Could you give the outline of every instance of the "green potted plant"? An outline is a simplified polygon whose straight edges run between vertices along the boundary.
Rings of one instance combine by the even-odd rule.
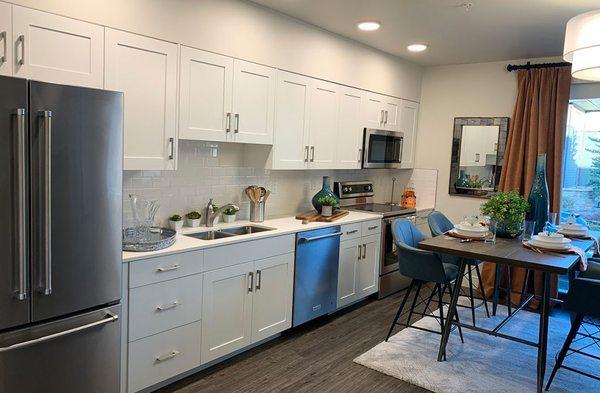
[[[227,208],[222,212],[223,222],[226,223],[231,223],[235,221],[236,217],[236,210],[232,208]]]
[[[508,192],[499,192],[493,196],[485,203],[481,206],[481,211],[484,215],[488,216],[496,222],[496,234],[498,237],[511,238],[515,238],[521,234],[522,230],[522,224],[525,217],[525,213],[529,210],[529,205],[525,199],[515,190]]]
[[[192,211],[186,214],[186,222],[188,226],[193,228],[201,226],[200,225],[201,214],[196,211]]]
[[[169,224],[170,228],[176,231],[178,231],[182,228],[183,224],[183,219],[180,215],[176,214],[175,214],[170,217],[169,218]]]
[[[332,197],[327,195],[318,199],[317,201],[321,206],[321,214],[326,217],[328,217],[332,215],[333,214],[333,210],[338,207],[339,203],[338,200]]]

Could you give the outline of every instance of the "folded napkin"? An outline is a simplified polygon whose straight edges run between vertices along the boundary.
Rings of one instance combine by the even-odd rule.
[[[595,237],[589,234],[582,235],[562,234],[566,237],[572,239],[577,239],[592,240],[594,243],[594,256],[600,256],[600,247],[599,240]]]
[[[538,250],[544,253],[555,254],[574,254],[580,256],[579,269],[581,271],[586,271],[588,265],[586,252],[582,249],[578,247],[572,246],[570,248],[562,250],[554,250],[546,249],[541,247],[533,246],[526,242],[522,242],[524,247],[532,250]]]

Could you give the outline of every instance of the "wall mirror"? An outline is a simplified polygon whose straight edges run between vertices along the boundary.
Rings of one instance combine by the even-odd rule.
[[[483,198],[488,198],[497,191],[502,168],[508,132],[509,117],[456,117],[454,123],[450,174],[449,193],[464,196]]]

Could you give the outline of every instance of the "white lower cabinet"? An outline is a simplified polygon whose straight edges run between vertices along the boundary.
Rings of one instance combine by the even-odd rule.
[[[129,344],[128,367],[128,392],[135,392],[158,383],[196,367],[200,366],[201,344],[201,331],[202,327],[199,321],[135,341]]]
[[[340,252],[338,270],[337,304],[338,308],[342,307],[355,301],[357,297],[357,289],[358,281],[357,277],[358,271],[359,246],[361,243],[361,238],[349,240],[340,243]]]
[[[357,296],[359,299],[365,297],[378,291],[379,263],[381,254],[380,243],[381,245],[380,234],[365,236],[362,239],[362,254],[358,261],[358,275]]]

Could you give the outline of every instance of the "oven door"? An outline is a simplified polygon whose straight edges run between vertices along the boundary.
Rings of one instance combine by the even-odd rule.
[[[382,251],[383,256],[382,256],[380,268],[380,274],[382,275],[399,270],[397,248],[394,241],[391,226],[394,221],[399,218],[405,218],[415,223],[416,216],[402,216],[400,217],[396,216],[396,217],[383,218],[382,233],[383,238]]]
[[[364,129],[363,168],[400,168],[402,158],[403,142],[403,132],[388,131],[375,129]]]

